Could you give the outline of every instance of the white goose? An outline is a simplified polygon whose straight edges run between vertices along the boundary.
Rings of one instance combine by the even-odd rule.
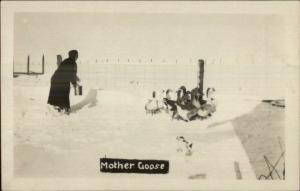
[[[150,113],[150,114],[154,115],[153,114],[159,113],[162,108],[162,105],[164,104],[160,103],[161,102],[157,99],[156,98],[156,93],[154,90],[152,93],[152,99],[149,99],[147,103],[145,105],[146,114]]]
[[[201,105],[200,109],[197,111],[199,112],[197,112],[200,117],[205,117],[209,116],[216,111],[216,104],[214,96],[215,90],[214,88],[207,88],[206,94],[207,98],[207,102],[205,104]]]

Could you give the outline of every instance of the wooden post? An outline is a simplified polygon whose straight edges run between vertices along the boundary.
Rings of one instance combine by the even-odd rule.
[[[42,74],[44,74],[45,64],[45,58],[43,53],[42,62]]]
[[[234,168],[236,175],[236,179],[241,180],[242,179],[242,175],[239,164],[237,161],[234,161]]]
[[[27,74],[31,73],[30,72],[30,56],[28,54],[27,65]]]
[[[200,94],[200,99],[199,101],[203,100],[203,89],[204,73],[204,61],[203,59],[199,59],[198,61],[199,69],[198,84],[199,92],[201,95]]]

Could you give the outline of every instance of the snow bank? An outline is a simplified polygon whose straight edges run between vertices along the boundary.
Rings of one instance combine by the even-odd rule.
[[[212,72],[207,68],[205,85],[209,86],[216,82],[216,89],[217,111],[207,120],[186,122],[174,120],[166,113],[162,113],[155,115],[146,115],[144,108],[146,101],[152,96],[152,91],[170,88],[176,89],[183,84],[189,89],[194,88],[197,82],[194,66],[175,69],[171,66],[162,67],[112,66],[105,65],[88,72],[79,67],[81,82],[83,86],[83,96],[75,96],[71,88],[71,105],[73,112],[69,115],[62,115],[51,109],[47,104],[51,74],[39,76],[20,76],[14,79],[14,120],[15,124],[14,135],[16,148],[28,145],[42,149],[56,159],[71,156],[81,164],[83,160],[95,160],[101,157],[114,157],[148,159],[169,159],[172,164],[172,171],[169,176],[181,176],[186,177],[199,173],[199,169],[209,172],[208,178],[235,178],[235,174],[225,169],[232,169],[233,160],[239,159],[251,178],[252,174],[243,149],[230,124],[230,120],[249,112],[261,101],[249,94],[242,95],[238,89],[226,86],[221,89],[221,85],[225,83],[215,75],[208,75]],[[183,136],[188,140],[194,143],[192,156],[188,157],[181,153],[176,152],[177,145],[176,136]],[[92,163],[79,171],[79,175],[86,171],[90,175],[99,176],[96,164]],[[56,172],[47,169],[53,173],[58,173],[58,169],[65,168],[66,163],[57,162]],[[70,172],[70,176],[74,176],[74,171],[70,169],[60,173],[64,174]],[[27,174],[37,169],[32,167],[32,171],[23,169]],[[231,174],[219,174],[222,169]],[[220,157],[226,154],[227,163]],[[222,148],[222,152],[210,152],[217,149]],[[207,168],[213,162],[216,166]],[[43,174],[47,173],[40,169]],[[82,157],[83,153],[87,158]],[[236,150],[231,152],[232,148]],[[219,92],[217,84],[220,88]]]
[[[15,129],[16,141],[20,143],[28,143],[58,150],[77,148],[82,147],[91,143],[96,144],[111,144],[111,137],[124,137],[133,136],[138,133],[147,135],[140,139],[141,143],[147,139],[162,139],[166,136],[174,135],[172,139],[179,135],[193,133],[200,128],[212,127],[215,124],[222,123],[249,112],[258,104],[259,100],[248,100],[237,97],[226,97],[217,93],[217,112],[209,119],[202,121],[193,121],[188,123],[172,120],[168,114],[162,113],[154,116],[146,115],[144,108],[147,99],[151,97],[151,88],[150,90],[140,85],[133,85],[128,82],[126,86],[118,90],[111,88],[106,89],[100,84],[84,83],[84,96],[88,95],[90,90],[96,92],[95,100],[86,100],[80,96],[74,96],[72,88],[71,91],[71,103],[72,107],[84,102],[83,106],[68,116],[60,114],[53,110],[46,104],[49,90],[49,76],[20,76],[14,80],[15,84],[14,91]],[[137,141],[138,137],[134,137],[133,140]],[[120,144],[120,147],[128,145]]]

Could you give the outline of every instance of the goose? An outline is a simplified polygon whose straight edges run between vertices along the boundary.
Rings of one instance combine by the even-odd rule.
[[[191,109],[190,108],[189,106],[191,101],[191,93],[188,91],[187,91],[185,86],[181,86],[177,92],[177,105],[179,105],[182,109],[187,110]]]
[[[166,92],[166,97],[163,99],[164,103],[165,104],[169,114],[170,111],[172,119],[173,119],[181,120],[186,122],[189,120],[187,120],[183,117],[180,114],[181,108],[177,106],[176,102],[178,98],[173,90],[169,89]]]
[[[171,112],[173,113],[174,116],[174,112],[177,111],[177,107],[175,103],[175,101],[176,103],[174,94],[173,90],[169,89],[167,89],[165,93],[166,93],[164,99],[163,97],[163,102],[165,105],[168,112],[168,113]]]
[[[154,90],[152,93],[152,99],[149,99],[147,103],[145,105],[146,114],[151,113],[149,114],[153,114],[152,115],[157,113],[160,112],[160,109],[158,105],[158,100],[156,98],[156,93]]]
[[[197,91],[196,88],[193,90],[192,91],[192,106],[194,106],[195,107],[191,109],[187,115],[187,118],[190,120],[194,120],[200,118],[200,119],[204,119],[211,115],[212,113],[216,111],[216,105],[214,97],[215,88],[207,88],[206,93],[207,100],[202,100],[201,103],[197,100],[199,100],[198,96],[201,95],[195,91]]]
[[[198,111],[200,109],[201,105],[199,101],[199,95],[198,90],[199,89],[195,88],[191,91],[190,96],[190,101],[188,107],[187,119],[191,121],[191,120],[195,120],[195,119],[199,118]]]
[[[201,105],[200,109],[198,111],[198,115],[205,118],[205,117],[209,116],[216,111],[216,105],[214,97],[215,89],[213,88],[207,88],[206,94],[207,98],[207,102],[205,104]]]
[[[182,86],[178,89],[177,94],[177,103],[179,104],[184,104],[183,101],[184,103],[184,99],[186,94],[186,87],[184,86]]]
[[[188,105],[187,101],[186,97],[187,97],[186,93],[186,89],[185,86],[181,86],[177,92],[177,96],[175,104],[177,105],[177,109],[173,114],[173,118],[187,122],[188,122],[187,115],[188,111],[186,106]]]
[[[200,95],[199,90],[198,88],[194,88],[191,92],[191,104],[196,108],[200,108],[201,106],[200,101],[199,103]]]
[[[175,119],[180,120],[187,122],[189,121],[188,118],[188,116],[189,110],[182,109],[181,107],[177,107],[177,111],[174,116]]]
[[[166,105],[164,103],[163,99],[165,94],[165,90],[161,90],[159,94],[156,99],[157,101],[158,107],[162,110],[166,110]]]

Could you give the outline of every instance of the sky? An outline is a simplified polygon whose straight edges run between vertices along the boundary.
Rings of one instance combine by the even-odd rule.
[[[14,19],[14,60],[15,66],[25,66],[28,54],[31,58],[31,62],[40,62],[43,53],[47,62],[56,63],[56,55],[61,54],[65,59],[68,51],[72,49],[77,49],[81,60],[92,60],[106,58],[111,60],[118,58],[122,60],[133,59],[149,60],[150,58],[158,60],[198,58],[237,60],[245,59],[249,61],[253,60],[263,62],[268,58],[284,54],[284,51],[281,45],[283,38],[282,20],[279,16],[261,15],[212,14],[162,13],[145,14],[141,13],[120,13],[116,14],[108,13],[16,13]]]

